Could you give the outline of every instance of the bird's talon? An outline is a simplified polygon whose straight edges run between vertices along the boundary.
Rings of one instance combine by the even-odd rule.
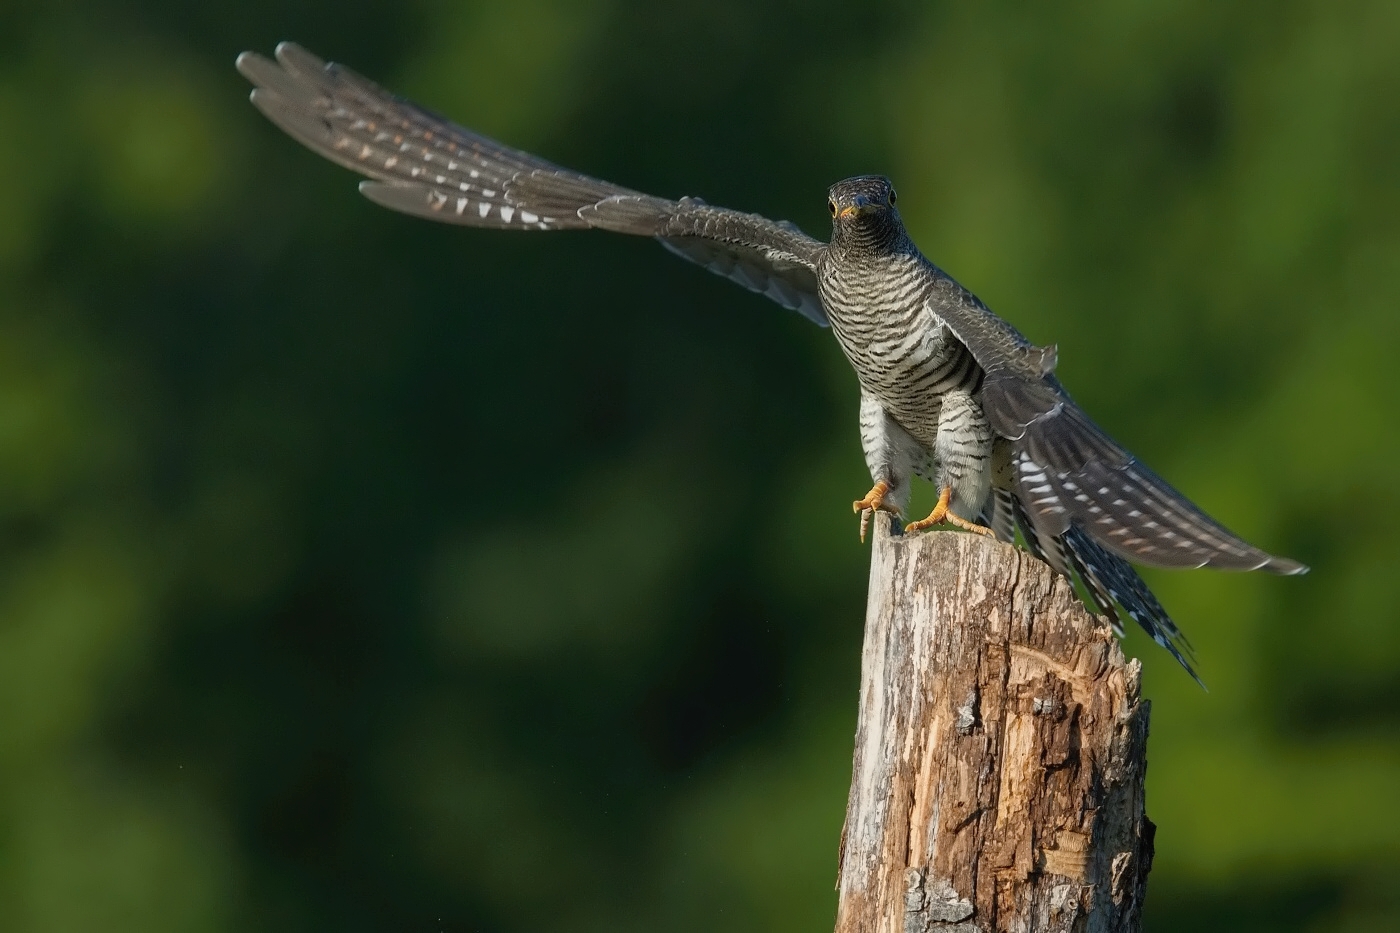
[[[924,519],[909,523],[905,528],[906,534],[925,529],[943,522],[948,523],[970,532],[995,537],[995,533],[991,529],[963,519],[950,511],[948,507],[951,496],[951,487],[945,487],[941,492],[937,503],[929,515]]]
[[[876,482],[869,492],[863,498],[853,502],[853,512],[860,512],[864,510],[876,510],[882,507],[884,499],[890,488],[887,482],[881,480]]]
[[[970,532],[995,538],[995,534],[991,529],[959,517],[950,511],[951,487],[946,487],[941,491],[937,504],[926,518],[909,523],[903,528],[906,534],[917,532],[945,522]],[[860,514],[859,538],[864,543],[872,514],[884,509],[884,498],[889,490],[889,484],[879,480],[865,497],[853,503],[853,511]]]
[[[949,515],[948,508],[951,495],[951,487],[944,487],[934,508],[926,518],[909,523],[905,528],[906,534],[925,529],[940,523]]]
[[[881,480],[876,482],[869,492],[861,499],[853,502],[853,511],[861,515],[859,533],[861,543],[865,540],[872,514],[884,508],[884,499],[890,488],[888,482]]]
[[[995,532],[990,528],[962,519],[950,512],[946,515],[944,520],[966,531],[984,536],[995,537]]]

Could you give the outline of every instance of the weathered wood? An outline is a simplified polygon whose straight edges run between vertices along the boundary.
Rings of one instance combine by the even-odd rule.
[[[976,535],[943,532],[900,537],[879,520],[874,538],[852,785],[841,846],[837,933],[991,933],[995,931],[1136,931],[1152,856],[1153,826],[1143,812],[1149,704],[1139,698],[1140,664],[1125,660],[1114,635],[1080,605],[1067,581],[1027,553]]]

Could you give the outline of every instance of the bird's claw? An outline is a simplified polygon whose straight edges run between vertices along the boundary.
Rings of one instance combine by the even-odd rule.
[[[920,531],[941,523],[946,522],[967,531],[978,534],[995,537],[995,533],[989,528],[963,519],[950,511],[948,506],[951,496],[951,487],[944,487],[934,508],[926,518],[909,523],[905,528],[906,534]]]
[[[869,492],[863,498],[853,502],[853,512],[860,513],[860,523],[859,534],[861,542],[865,540],[870,518],[873,513],[883,507],[884,498],[889,491],[889,484],[885,481],[881,480],[876,482]]]
[[[880,509],[883,504],[884,498],[889,491],[889,484],[885,481],[881,480],[876,482],[867,494],[863,498],[853,502],[853,512],[859,512]]]
[[[972,533],[995,538],[995,533],[993,529],[961,518],[950,512],[945,517],[945,521],[959,528]]]

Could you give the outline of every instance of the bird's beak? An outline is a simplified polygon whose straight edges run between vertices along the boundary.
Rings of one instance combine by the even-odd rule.
[[[838,217],[842,219],[851,216],[855,216],[865,212],[870,206],[872,202],[869,198],[864,195],[858,195],[853,199],[853,203],[845,207],[839,212]]]

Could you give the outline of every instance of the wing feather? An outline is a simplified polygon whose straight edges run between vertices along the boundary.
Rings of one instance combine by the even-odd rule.
[[[279,43],[274,60],[248,51],[239,56],[236,67],[255,86],[250,99],[276,126],[320,155],[369,178],[359,186],[363,195],[378,205],[421,218],[465,226],[518,230],[597,229],[655,237],[668,249],[810,318],[823,326],[827,323],[817,291],[815,265],[824,246],[790,224],[708,205],[697,199],[670,200],[647,195],[569,170],[471,131],[393,94],[343,66],[325,62],[295,44]]]
[[[935,284],[928,299],[929,310],[967,346],[984,371],[981,402],[995,433],[1013,442],[1016,492],[1045,549],[1045,539],[1064,535],[1076,526],[1083,529],[1096,544],[1121,558],[1157,567],[1211,567],[1236,570],[1261,569],[1280,574],[1302,574],[1308,568],[1295,561],[1270,555],[1233,534],[1119,446],[1078,407],[1053,374],[1055,348],[1038,348],[959,285],[935,268]]]

